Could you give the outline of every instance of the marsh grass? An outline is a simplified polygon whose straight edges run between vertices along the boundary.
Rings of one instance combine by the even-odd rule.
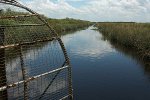
[[[117,43],[122,45],[128,48],[132,48],[136,50],[140,56],[144,59],[150,59],[150,23],[99,23],[95,26],[97,26],[100,32],[104,35],[110,40]]]
[[[81,28],[87,27],[91,25],[91,22],[87,21],[74,19],[70,18],[67,18],[63,19],[48,19],[49,24],[55,29],[57,33],[65,32],[77,30]]]
[[[60,31],[61,32],[64,32],[76,30],[80,28],[83,28],[88,26],[91,25],[91,22],[82,20],[74,19],[70,18],[60,19],[55,19],[49,18],[43,15],[40,16],[45,19],[47,21],[48,21],[51,26],[55,29],[57,33],[61,35]],[[21,18],[17,19],[11,19],[1,20],[0,18],[0,25],[8,25],[23,24],[32,24],[34,23],[39,24],[43,23],[38,19],[36,18],[38,17],[28,17],[30,18],[26,18],[25,20],[19,19]],[[0,16],[5,16],[20,15],[27,15],[30,13],[21,12],[17,12],[12,10],[8,8],[9,9],[3,10],[0,11]]]
[[[9,44],[14,44],[18,43],[27,42],[38,40],[44,40],[51,39],[53,36],[52,31],[45,25],[42,24],[44,23],[35,16],[31,16],[29,17],[21,17],[5,19],[5,18],[0,19],[0,29],[2,26],[5,30],[5,39],[4,44],[8,45]],[[58,34],[61,35],[63,34],[63,32],[73,31],[86,27],[90,25],[90,22],[81,20],[73,19],[69,18],[63,19],[52,19],[47,17],[43,15],[40,15],[41,17],[45,19]],[[0,10],[0,17],[14,16],[19,15],[28,15],[31,13],[24,12],[20,12],[12,11],[11,9],[7,9],[5,10]],[[41,26],[29,26],[11,27],[6,27],[9,26],[22,25],[26,25],[29,24],[37,24]]]

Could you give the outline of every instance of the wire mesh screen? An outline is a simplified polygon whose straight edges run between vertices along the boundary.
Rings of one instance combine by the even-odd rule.
[[[43,16],[36,13],[30,9],[22,5],[14,0],[0,0],[0,100],[68,100],[72,99],[72,95],[71,72],[71,68],[69,63],[69,59],[63,44],[61,40],[54,30],[50,27],[46,21],[46,17]]]

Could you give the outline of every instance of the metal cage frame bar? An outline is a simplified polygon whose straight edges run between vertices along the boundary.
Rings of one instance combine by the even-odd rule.
[[[12,84],[10,84],[6,86],[0,87],[0,91],[2,91],[8,88],[16,86],[17,84],[26,83],[30,81],[38,78],[39,77],[44,76],[51,73],[58,72],[64,69],[67,69],[68,71],[68,91],[69,95],[61,99],[63,100],[64,100],[64,99],[69,97],[70,100],[73,100],[73,96],[72,81],[72,69],[71,67],[69,58],[67,52],[63,43],[60,37],[53,28],[49,25],[47,21],[40,16],[40,14],[21,4],[15,0],[0,0],[0,3],[5,4],[6,4],[18,7],[23,9],[31,13],[33,17],[34,16],[35,16],[45,24],[43,25],[46,25],[52,33],[51,33],[54,37],[53,39],[57,40],[59,43],[64,55],[65,59],[65,66],[63,66],[60,68],[50,71],[46,73],[44,73],[40,75],[35,76],[30,78],[28,78],[22,81]],[[21,48],[21,45],[26,44],[33,44],[31,43],[25,43],[21,44],[14,44],[6,46],[5,45],[1,46],[0,45],[0,49],[4,48],[3,49],[11,47],[20,46]],[[29,15],[19,15],[21,16],[16,16],[4,17],[0,17],[0,19],[9,18],[14,18],[18,17],[22,16],[20,17],[26,16],[24,17],[29,17]],[[44,41],[36,40],[38,41],[34,41],[33,43],[38,42],[51,41],[49,40],[42,40]],[[1,27],[6,27],[4,26],[0,26]],[[23,76],[25,76],[24,74]]]

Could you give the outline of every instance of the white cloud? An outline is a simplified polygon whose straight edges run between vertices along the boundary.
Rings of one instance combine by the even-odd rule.
[[[51,2],[53,1],[45,0],[43,3],[43,0],[30,0],[32,1],[28,1],[24,3],[25,5],[34,10],[38,12],[39,13],[43,14],[49,17],[56,18],[64,18],[70,16],[70,14],[73,14],[73,12],[78,12],[79,10],[73,7],[66,2],[62,0],[57,1],[57,3]]]
[[[90,1],[87,6],[84,6],[84,9],[88,9],[90,11],[86,12],[90,14],[90,15],[94,15],[100,18],[96,18],[96,20],[101,21],[150,21],[150,13],[147,13],[150,11],[149,7],[150,7],[149,5],[147,6],[148,3],[150,3],[150,1],[147,1],[147,3],[142,5],[136,0],[108,0],[110,1],[102,0],[97,0],[93,1]],[[144,19],[147,18],[149,19]]]
[[[25,5],[38,12],[39,13],[44,14],[49,17],[54,18],[61,18],[70,17],[80,19],[82,19],[94,21],[125,21],[150,22],[150,0],[54,0],[21,0],[21,2],[25,4]],[[73,3],[70,3],[71,2]],[[74,6],[75,5],[77,6]],[[78,6],[79,5],[81,6]]]

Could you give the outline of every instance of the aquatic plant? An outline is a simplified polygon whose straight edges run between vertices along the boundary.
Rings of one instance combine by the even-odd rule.
[[[109,23],[99,23],[96,25],[101,33],[104,35],[110,40],[117,43],[127,47],[127,48],[131,48],[136,49],[136,50],[143,59],[150,59],[150,23],[121,23],[122,22],[118,23],[111,23],[107,22]]]

